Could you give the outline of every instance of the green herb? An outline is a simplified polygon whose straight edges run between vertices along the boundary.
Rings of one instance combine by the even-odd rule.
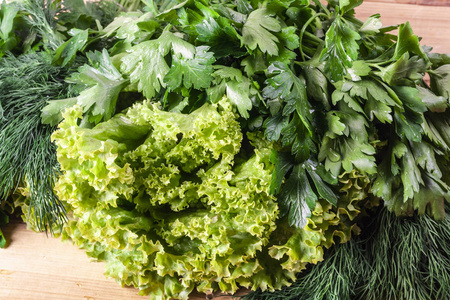
[[[384,208],[374,214],[370,214],[371,220],[365,226],[365,233],[352,239],[348,243],[336,245],[325,253],[323,261],[301,273],[293,285],[272,293],[256,291],[240,298],[245,300],[256,299],[264,300],[287,299],[343,300],[362,299],[416,299],[420,300],[445,299],[450,296],[449,276],[450,272],[450,262],[448,255],[450,240],[450,218],[448,214],[442,221],[437,221],[426,215],[420,217],[416,215],[411,218],[399,218]]]
[[[40,112],[49,98],[57,98],[71,94],[63,79],[71,70],[57,67],[51,65],[51,56],[43,52],[37,54],[29,54],[18,57],[10,56],[3,57],[0,61],[0,86],[2,114],[2,119],[0,123],[0,142],[2,146],[0,150],[0,198],[4,199],[16,192],[18,186],[29,186],[29,192],[27,196],[30,200],[31,209],[28,218],[34,219],[39,230],[53,229],[53,225],[62,225],[65,220],[65,208],[53,192],[53,185],[59,174],[59,166],[56,159],[56,149],[49,139],[55,128],[50,126],[42,125],[40,121]]]

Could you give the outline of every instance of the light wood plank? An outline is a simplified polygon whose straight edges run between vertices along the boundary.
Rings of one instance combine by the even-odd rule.
[[[138,290],[132,287],[123,288],[112,279],[107,279],[104,275],[104,263],[98,262],[91,262],[84,252],[69,242],[61,242],[58,238],[47,237],[45,233],[36,233],[26,229],[26,225],[17,221],[13,221],[3,230],[8,239],[9,246],[5,249],[0,249],[0,299],[15,300],[131,300],[143,300],[149,297],[138,296]],[[190,299],[194,300],[207,299],[205,294],[193,294]],[[215,298],[219,296],[221,300],[232,300],[231,296],[224,296],[224,294],[216,293]]]

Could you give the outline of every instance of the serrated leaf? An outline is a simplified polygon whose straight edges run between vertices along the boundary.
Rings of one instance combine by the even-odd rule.
[[[288,215],[289,224],[298,228],[303,228],[307,223],[307,218],[311,215],[311,211],[313,210],[318,199],[310,185],[305,171],[302,167],[302,165],[296,165],[284,185],[282,190],[279,195],[278,199],[282,216],[284,215]]]
[[[430,78],[430,84],[431,88],[436,95],[445,97],[449,102],[450,100],[450,64],[445,64],[429,72]]]
[[[208,46],[200,46],[195,48],[195,51],[193,57],[187,57],[180,54],[174,54],[172,58],[172,64],[170,70],[164,77],[164,81],[170,89],[174,90],[179,87],[183,86],[187,88],[204,89],[209,87],[212,81],[213,66],[212,65],[215,60],[212,52],[208,52],[209,48]]]
[[[413,34],[413,31],[408,21],[405,23],[400,25],[399,30],[395,51],[393,56],[393,60],[398,60],[404,53],[408,52],[413,53],[421,57],[424,61],[428,61],[426,54],[422,48],[420,44],[419,40],[417,36]]]
[[[269,117],[264,121],[265,134],[268,140],[271,141],[277,141],[280,139],[282,130],[284,128],[288,125],[289,119],[289,117],[283,116],[280,110],[277,114]]]
[[[310,117],[310,105],[307,98],[306,91],[306,87],[299,77],[298,77],[283,63],[278,62],[269,66],[268,73],[274,75],[266,80],[266,86],[262,92],[265,97],[271,99],[279,98],[285,101],[286,105],[283,110],[283,115],[287,116],[295,111],[297,112],[301,120],[310,133],[313,132],[309,121]]]
[[[414,209],[417,210],[418,214],[421,215],[427,213],[437,220],[442,220],[446,214],[445,210],[444,205],[445,200],[450,201],[450,187],[440,179],[427,173],[425,173],[423,177],[423,185],[418,192],[414,195],[413,204]]]
[[[118,16],[109,24],[103,30],[105,36],[108,37],[114,36],[130,44],[135,44],[151,37],[156,30],[161,26],[156,20],[152,19],[154,15],[151,13],[131,12],[125,12]]]
[[[270,161],[274,164],[274,168],[271,181],[270,188],[269,190],[271,194],[275,195],[279,193],[282,183],[287,173],[294,167],[294,163],[292,157],[289,153],[285,152],[280,152],[273,150],[270,157]]]
[[[348,106],[356,112],[358,112],[362,114],[364,114],[364,110],[360,107],[362,106],[346,92],[343,92],[337,89],[333,92],[332,97],[332,101],[333,105],[336,105],[339,101],[343,100]]]
[[[290,50],[294,50],[298,48],[300,44],[299,43],[299,35],[296,33],[297,29],[295,26],[286,26],[288,27],[283,27],[280,34],[279,33],[280,41]]]
[[[422,79],[424,74],[429,66],[428,63],[418,56],[414,56],[410,57],[409,53],[405,52],[400,58],[393,63],[377,72],[374,73],[378,75],[388,84],[392,86],[393,85],[403,85],[412,86],[414,85],[414,81]]]
[[[241,37],[234,28],[230,20],[220,15],[215,11],[199,2],[195,2],[196,6],[204,16],[198,18],[195,22],[195,28],[198,35],[197,39],[210,47],[216,58],[231,56],[240,57],[246,53],[245,48],[241,48]],[[194,23],[190,19],[189,23]]]
[[[400,137],[405,137],[410,140],[417,142],[421,140],[422,134],[422,115],[427,109],[426,105],[422,101],[418,96],[420,92],[415,88],[403,86],[394,86],[393,89],[402,101],[406,110],[402,113],[396,109],[394,115],[395,124],[395,128],[397,133]]]
[[[249,118],[249,114],[248,111],[252,109],[252,102],[250,98],[251,91],[250,90],[250,80],[242,75],[241,71],[238,69],[222,66],[215,66],[216,70],[212,75],[214,78],[214,84],[207,92],[212,102],[214,103],[221,99],[225,94],[231,102],[238,110],[240,114],[243,118]]]
[[[359,29],[360,32],[369,35],[373,35],[379,32],[379,30],[382,26],[382,24],[380,20],[380,14],[375,14],[366,19],[366,20],[363,24]]]
[[[252,107],[252,102],[249,96],[250,92],[248,80],[240,82],[236,81],[230,81],[226,83],[226,90],[227,96],[231,103],[237,107],[240,114],[243,118],[249,118],[249,114],[248,112]]]
[[[315,100],[322,104],[325,109],[328,110],[330,109],[330,105],[329,100],[330,97],[328,89],[328,81],[321,71],[317,68],[313,67],[307,67],[302,70],[305,78],[307,89],[306,89],[308,96],[312,97]]]
[[[359,46],[356,41],[360,39],[359,34],[343,23],[339,14],[335,19],[327,31],[325,39],[325,46],[320,55],[320,60],[325,62],[325,72],[333,82],[341,80],[343,76],[347,73],[346,69],[352,67],[352,62],[358,58],[358,52]]]
[[[361,80],[361,77],[368,76],[372,70],[370,66],[364,61],[360,60],[357,60],[353,62],[352,67],[347,69],[348,74],[345,76],[353,81],[357,81]]]
[[[76,97],[76,103],[82,107],[87,120],[91,123],[96,124],[103,120],[105,121],[111,118],[115,111],[118,95],[128,82],[115,67],[112,62],[106,49],[101,52],[89,52],[87,55],[91,65],[85,65],[79,68],[77,73],[75,73],[66,81],[86,88]],[[44,122],[52,124],[57,124],[61,119],[61,111],[66,108],[74,102],[73,98],[49,101],[47,106],[43,108],[42,116]]]
[[[445,112],[446,110],[449,106],[447,103],[447,99],[446,99],[442,96],[438,96],[434,94],[431,90],[418,86],[417,89],[419,91],[418,96],[426,106],[429,111],[434,112]]]
[[[89,116],[97,119],[94,123],[100,122],[100,119],[107,120],[113,116],[118,95],[127,82],[122,76],[112,63],[112,62],[105,48],[102,52],[94,52],[88,53],[89,60],[93,66],[86,65],[80,68],[78,73],[74,74],[67,81],[78,84],[86,85],[88,88],[81,92],[77,99],[77,103],[82,106],[85,113],[90,110]]]
[[[375,100],[375,98],[371,97],[370,96],[364,107],[365,113],[368,116],[369,120],[373,121],[375,116],[380,122],[385,123],[392,123],[393,119],[392,114],[391,116],[392,110],[389,106],[382,102]]]
[[[157,39],[143,42],[131,48],[130,52],[122,58],[121,70],[125,73],[129,74],[131,83],[137,83],[138,91],[142,92],[144,96],[150,99],[154,97],[166,84],[163,78],[169,73],[170,69],[165,59],[168,54],[172,53],[173,58],[182,58],[186,60],[191,60],[195,58],[196,52],[196,47],[171,33],[166,31]]]
[[[272,17],[273,13],[269,12],[264,6],[251,12],[244,25],[242,31],[242,44],[247,46],[252,51],[258,47],[262,52],[273,56],[277,56],[279,52],[277,43],[279,42],[278,38],[270,32],[279,32],[282,28],[280,22],[276,19]]]
[[[65,42],[55,50],[55,54],[53,59],[53,63],[61,64],[61,66],[65,66],[74,59],[78,51],[81,51],[85,47],[88,40],[88,30],[79,30],[71,29],[74,34],[70,39]]]
[[[425,170],[432,175],[438,178],[442,178],[442,173],[440,169],[436,160],[435,154],[435,150],[433,146],[426,142],[423,141],[419,143],[415,142],[411,142],[411,149],[417,164],[424,170]]]
[[[334,138],[339,135],[343,135],[346,128],[345,124],[341,122],[340,123],[340,118],[335,114],[336,113],[331,111],[327,113],[326,118],[328,126],[330,132],[328,132],[325,134],[331,138]]]
[[[423,117],[423,121],[422,126],[425,135],[432,141],[434,145],[440,147],[446,151],[450,151],[450,114],[448,110],[444,113],[425,113]]]
[[[317,171],[319,167],[318,163],[312,160],[307,160],[304,164],[304,166],[309,176],[312,180],[317,191],[321,198],[325,199],[327,201],[333,205],[336,206],[338,201],[338,197],[337,196],[329,186],[324,181],[320,175]]]
[[[281,140],[283,147],[287,147],[291,146],[291,152],[295,157],[297,161],[303,161],[309,158],[311,152],[316,152],[316,145],[311,138],[311,135],[298,115],[299,114],[294,114],[290,122],[283,128],[281,132],[282,136]]]
[[[264,73],[267,69],[266,59],[265,58],[262,52],[258,50],[257,50],[252,53],[252,54],[247,56],[246,58],[242,60],[241,64],[244,68],[244,70],[247,75],[247,76],[251,77],[255,74]]]

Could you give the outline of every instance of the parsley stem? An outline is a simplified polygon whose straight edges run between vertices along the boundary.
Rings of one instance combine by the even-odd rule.
[[[329,17],[331,14],[329,10],[319,1],[321,0],[313,0],[313,1],[316,5],[318,7],[325,12],[328,18],[329,18]]]
[[[324,41],[315,35],[307,31],[306,32],[305,30],[304,35],[309,38],[310,42],[311,42],[318,45],[319,44],[323,42]]]
[[[323,17],[329,18],[327,14],[318,12],[320,13],[317,13],[313,15],[313,16],[309,18],[302,28],[299,35],[299,42],[300,46],[299,48],[301,56],[303,61],[305,61],[305,55],[303,51],[302,40],[307,28],[310,24],[313,21],[318,17],[325,16]]]

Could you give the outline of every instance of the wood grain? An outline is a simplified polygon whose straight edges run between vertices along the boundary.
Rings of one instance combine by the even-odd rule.
[[[132,287],[122,287],[112,279],[107,279],[104,275],[104,263],[98,262],[91,262],[84,252],[68,242],[63,242],[59,239],[48,236],[44,233],[36,233],[26,229],[26,225],[16,220],[12,222],[3,230],[8,239],[8,247],[0,250],[0,299],[11,300],[123,300],[143,300],[149,297],[138,296],[138,290]],[[216,293],[213,297],[222,300],[231,300],[232,296]],[[193,294],[190,299],[194,300],[207,299],[205,294]],[[241,290],[241,294],[246,292]]]
[[[137,300],[148,299],[138,295],[137,289],[131,288],[123,288],[112,279],[108,279],[103,276],[104,264],[91,262],[84,252],[69,243],[63,243],[58,239],[48,237],[42,233],[38,234],[27,230],[23,223],[13,222],[2,230],[9,238],[9,247],[5,249],[0,249],[0,299],[13,300],[127,300]],[[409,20],[414,31],[417,35],[423,38],[422,42],[427,45],[432,46],[436,52],[450,53],[450,7],[436,7],[394,3],[366,2],[356,9],[357,17],[363,20],[374,13],[380,13],[382,22],[386,26],[405,22]],[[205,299],[205,295],[194,294],[190,299],[195,300]],[[220,296],[216,294],[217,299],[224,300],[231,300],[232,296]],[[241,290],[240,294],[246,292]]]
[[[425,5],[430,6],[450,6],[450,0],[364,0],[367,2],[379,2],[388,3],[407,4]]]

